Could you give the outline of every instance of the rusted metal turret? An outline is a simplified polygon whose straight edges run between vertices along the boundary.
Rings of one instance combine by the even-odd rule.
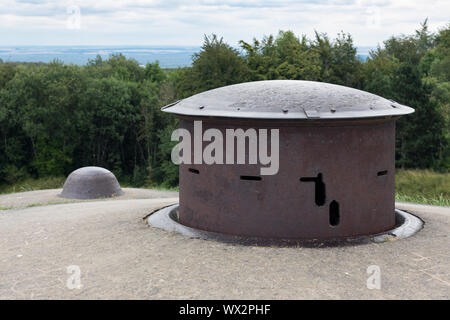
[[[379,233],[391,229],[395,225],[394,202],[395,121],[401,116],[415,111],[411,108],[369,93],[347,87],[318,82],[278,80],[243,83],[220,88],[198,94],[163,108],[164,112],[174,113],[180,120],[180,128],[186,129],[194,136],[194,120],[202,120],[203,132],[210,128],[217,128],[225,135],[225,129],[279,129],[279,172],[274,175],[260,175],[260,165],[248,164],[181,164],[179,169],[180,181],[180,202],[178,216],[179,222],[189,227],[232,235],[284,239],[318,239],[341,238]]]

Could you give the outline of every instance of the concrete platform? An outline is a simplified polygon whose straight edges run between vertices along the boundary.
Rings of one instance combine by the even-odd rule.
[[[241,246],[190,238],[148,226],[143,219],[150,211],[179,201],[174,197],[154,199],[125,199],[44,205],[0,211],[0,299],[255,299],[450,299],[450,208],[403,204],[398,204],[398,208],[417,214],[426,222],[425,228],[411,238],[379,244],[374,243],[355,246],[324,248],[286,248]],[[380,266],[381,274],[381,289],[368,289],[366,284],[368,279],[367,268],[372,265]],[[81,272],[81,289],[69,289],[67,267],[77,265]],[[7,200],[1,196],[0,201],[2,207]]]
[[[128,188],[122,188],[124,195],[106,199],[88,199],[84,200],[78,199],[68,199],[59,197],[63,189],[53,189],[34,191],[0,195],[0,210],[33,207],[58,204],[93,201],[115,200],[134,199],[146,199],[178,197],[178,193],[176,192],[150,189]]]

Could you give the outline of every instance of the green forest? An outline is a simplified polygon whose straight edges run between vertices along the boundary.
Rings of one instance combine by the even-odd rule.
[[[136,61],[116,54],[105,60],[99,56],[83,66],[69,65],[56,61],[46,64],[0,62],[0,185],[10,185],[25,179],[66,176],[77,168],[90,165],[101,166],[113,171],[121,182],[134,186],[155,186],[172,187],[178,185],[178,169],[170,160],[170,152],[173,145],[169,138],[177,123],[175,117],[159,111],[161,107],[175,101],[203,91],[227,85],[250,81],[281,79],[313,80],[348,86],[367,91],[415,108],[416,113],[402,118],[397,122],[396,163],[400,169],[427,169],[437,172],[448,172],[450,168],[449,144],[450,140],[450,24],[434,33],[430,32],[426,21],[409,35],[400,35],[389,38],[364,61],[359,58],[351,35],[341,31],[335,39],[317,31],[312,39],[286,30],[248,43],[240,40],[238,48],[232,46],[216,35],[205,36],[201,50],[192,57],[192,67],[173,69],[162,69],[157,62],[141,66]]]

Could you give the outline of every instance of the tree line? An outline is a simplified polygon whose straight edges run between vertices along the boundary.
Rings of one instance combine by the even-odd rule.
[[[177,167],[170,162],[170,152],[173,145],[169,137],[178,124],[173,116],[160,112],[160,107],[199,92],[227,85],[250,81],[281,79],[313,80],[343,85],[371,92],[415,108],[416,112],[397,121],[396,164],[403,168],[428,168],[439,171],[448,171],[450,167],[449,141],[450,105],[450,24],[435,33],[429,32],[426,20],[414,34],[391,37],[374,50],[365,61],[359,57],[350,34],[340,33],[332,40],[327,34],[316,32],[312,40],[289,31],[280,31],[276,36],[270,35],[250,43],[239,41],[239,48],[234,48],[215,35],[206,36],[200,51],[193,56],[192,67],[162,70],[157,61],[141,67],[137,61],[116,54],[104,60],[99,56],[83,66],[69,65],[57,60],[47,64],[0,62],[0,184],[10,184],[25,178],[65,175],[82,166],[93,165],[105,167],[113,171],[120,180],[136,186],[149,185],[176,186],[178,182]]]

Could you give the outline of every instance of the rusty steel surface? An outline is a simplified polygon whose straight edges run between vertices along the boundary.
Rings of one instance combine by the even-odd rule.
[[[395,118],[377,119],[370,120],[364,119],[340,121],[284,121],[240,120],[213,118],[203,118],[203,132],[209,128],[217,128],[224,134],[226,129],[279,128],[279,172],[274,175],[260,175],[260,165],[206,165],[180,164],[180,197],[179,220],[184,225],[202,230],[234,235],[266,238],[293,239],[321,239],[351,237],[379,233],[393,228],[395,224],[394,201],[394,187]],[[193,136],[193,117],[180,117],[180,127],[189,130]],[[256,180],[241,179],[249,176],[261,178]],[[203,148],[209,143],[204,141]]]
[[[368,118],[387,116],[401,116],[415,111],[411,108],[373,94],[352,88],[320,82],[295,80],[272,80],[268,81],[259,81],[237,84],[219,88],[200,93],[167,106],[162,111],[179,115],[238,118],[263,119],[331,119]]]
[[[75,199],[88,199],[107,198],[122,195],[123,192],[114,174],[108,170],[100,167],[83,167],[72,172],[68,177],[63,187],[63,190],[59,197]]]

